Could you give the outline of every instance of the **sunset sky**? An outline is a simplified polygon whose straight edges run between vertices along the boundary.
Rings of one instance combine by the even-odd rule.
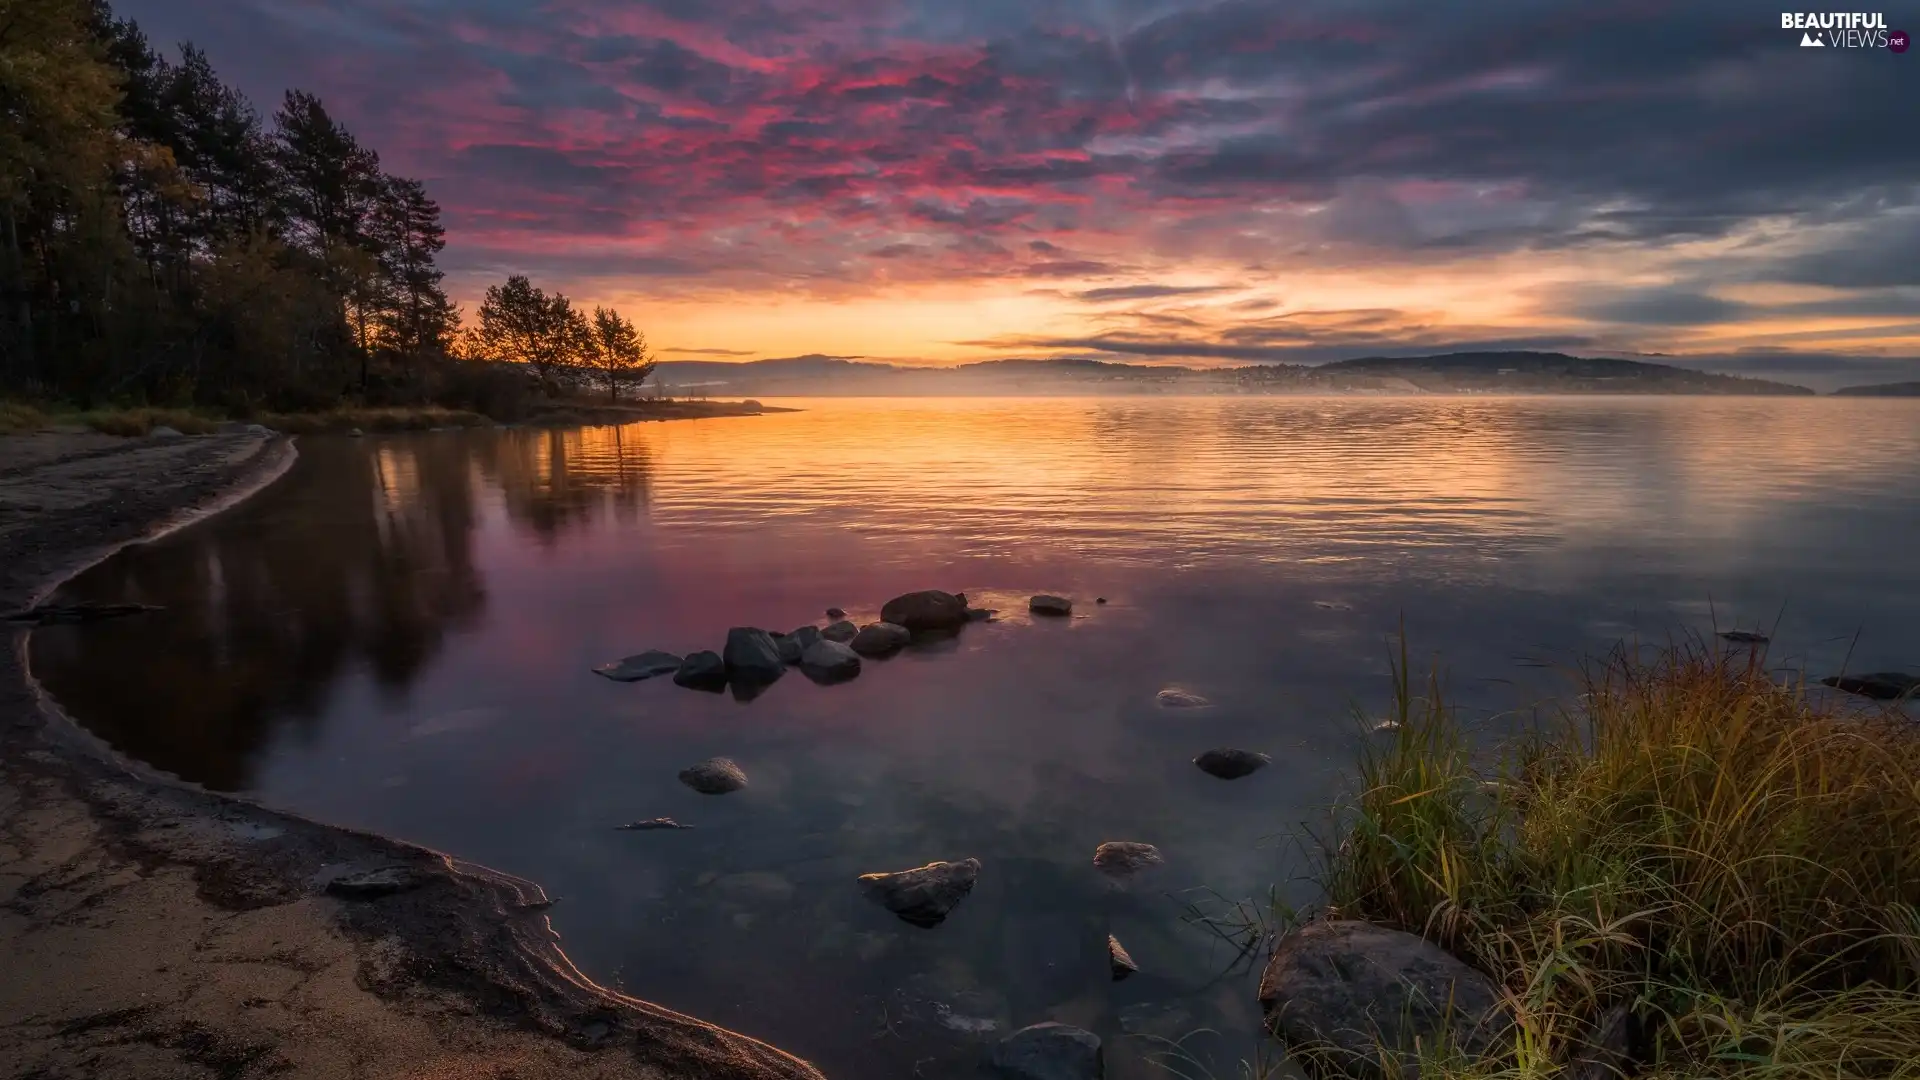
[[[816,353],[920,363],[1049,354],[1197,364],[1299,361],[1466,346],[1689,354],[1718,369],[1840,383],[1920,379],[1920,51],[1802,47],[1775,7],[1724,0],[1611,3],[1205,0],[119,0],[159,46],[190,38],[268,114],[289,84],[317,92],[394,171],[424,179],[446,210],[450,291],[465,304],[509,273],[632,313],[667,359],[746,359]],[[1890,28],[1920,29],[1916,7],[1885,13]]]

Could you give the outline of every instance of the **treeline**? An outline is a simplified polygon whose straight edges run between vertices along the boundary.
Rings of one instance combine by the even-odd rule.
[[[585,366],[612,392],[649,369],[644,340],[627,320],[603,308],[589,315],[517,277],[490,292],[477,325],[463,331],[436,260],[445,243],[439,208],[419,181],[393,174],[309,93],[291,90],[268,121],[218,77],[202,52],[184,44],[176,61],[156,53],[135,23],[116,18],[104,0],[0,0],[0,363],[0,391],[91,406],[111,402],[209,405],[237,410],[321,408],[350,400],[373,404],[440,403],[509,412],[531,373],[551,392]]]

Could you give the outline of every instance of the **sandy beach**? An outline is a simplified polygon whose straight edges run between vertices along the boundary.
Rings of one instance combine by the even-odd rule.
[[[389,838],[329,826],[196,788],[119,758],[66,719],[38,689],[26,664],[28,630],[11,627],[0,663],[0,955],[0,1072],[15,1078],[117,1077],[512,1078],[817,1078],[814,1068],[763,1043],[598,987],[572,967],[544,914],[550,900],[537,885]],[[78,432],[0,438],[0,612],[30,608],[67,577],[114,551],[223,508],[281,475],[297,454],[285,438],[247,435],[128,439]]]

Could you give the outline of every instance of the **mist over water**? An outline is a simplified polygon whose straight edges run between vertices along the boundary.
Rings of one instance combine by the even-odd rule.
[[[150,617],[33,633],[33,671],[76,718],[127,753],[190,779],[332,821],[391,833],[538,880],[563,900],[552,917],[577,962],[601,982],[777,1043],[838,1076],[972,1077],[983,1040],[1044,1018],[1077,1023],[1107,1038],[1109,1076],[1146,1076],[1159,1037],[1213,1028],[1187,1046],[1224,1077],[1256,1044],[1252,979],[1224,945],[1182,919],[1184,904],[1265,893],[1306,901],[1295,829],[1339,795],[1364,731],[1351,714],[1384,706],[1389,638],[1404,619],[1417,665],[1442,664],[1459,703],[1501,725],[1565,685],[1554,667],[1619,641],[1735,627],[1774,632],[1773,662],[1811,674],[1919,666],[1920,403],[1833,398],[793,400],[799,413],[559,432],[515,430],[304,440],[291,474],[231,513],[115,557],[70,584],[67,597],[164,604]],[[960,590],[1002,616],[823,688],[793,672],[749,704],[656,682],[612,685],[587,669],[631,652],[719,648],[730,625],[792,630],[837,604],[867,622],[890,596],[920,587]],[[976,891],[937,929],[913,928],[859,897],[854,875],[974,856],[985,864]],[[1116,890],[1089,865],[1103,840],[1151,841],[1168,859],[1154,879]],[[675,781],[676,770],[712,754],[734,757],[752,778],[745,792],[704,798]],[[1188,763],[1214,745],[1267,751],[1272,767],[1227,784]],[[1024,599],[1041,590],[1075,597],[1077,618],[1035,622]],[[1107,932],[1120,936],[1143,972],[1111,985],[1102,949]],[[681,833],[617,833],[616,824],[667,814],[697,827]],[[1172,685],[1214,700],[1209,710],[1162,710],[1154,694]]]

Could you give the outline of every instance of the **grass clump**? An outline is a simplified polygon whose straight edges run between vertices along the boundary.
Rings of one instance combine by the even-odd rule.
[[[1513,1055],[1498,1062],[1434,1061],[1422,1077],[1546,1077],[1564,1073],[1604,1011],[1626,1006],[1641,1019],[1644,1075],[1657,1077],[1920,1078],[1920,727],[1898,711],[1860,712],[1822,704],[1797,685],[1775,681],[1750,654],[1722,655],[1701,644],[1682,644],[1645,656],[1626,647],[1582,671],[1583,695],[1489,763],[1474,751],[1434,680],[1421,698],[1409,687],[1404,645],[1395,671],[1397,731],[1362,758],[1362,787],[1338,840],[1324,850],[1320,877],[1332,912],[1424,934],[1484,969],[1506,988],[1517,1031]]]
[[[90,410],[72,416],[72,421],[104,434],[120,436],[145,436],[158,427],[168,427],[188,435],[212,433],[220,420],[204,412],[184,409],[139,406]]]
[[[48,421],[44,413],[34,406],[16,402],[0,401],[0,434],[15,434],[35,432],[45,427]]]
[[[494,421],[477,412],[433,406],[408,407],[341,407],[318,412],[296,413],[259,412],[249,419],[274,429],[291,434],[337,433],[357,429],[367,432],[392,432],[449,427],[490,426]]]

